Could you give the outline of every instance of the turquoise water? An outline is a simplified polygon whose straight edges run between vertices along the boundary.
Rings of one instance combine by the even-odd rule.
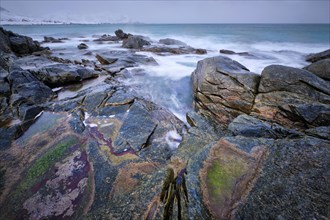
[[[30,25],[26,26],[22,25],[4,26],[5,28],[21,34],[32,36],[36,36],[45,35],[75,37],[82,36],[89,36],[96,34],[112,33],[119,28],[131,33],[148,34],[159,37],[171,35],[198,37],[214,37],[220,40],[243,42],[257,42],[261,41],[280,42],[311,43],[330,44],[330,24],[134,24],[106,24],[94,25],[96,24],[80,25],[75,24],[73,25]]]

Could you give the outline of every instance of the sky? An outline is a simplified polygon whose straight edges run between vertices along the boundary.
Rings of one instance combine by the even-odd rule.
[[[196,0],[192,1],[182,0],[177,1],[173,0],[161,1],[152,0],[144,1],[125,1],[113,0],[93,1],[65,0],[67,1],[53,0],[26,1],[12,0],[0,0],[0,6],[18,15],[39,18],[58,20],[85,21],[98,21],[100,22],[129,20],[133,22],[152,23],[330,23],[330,0],[260,0],[256,1],[246,0],[234,0],[200,1]]]

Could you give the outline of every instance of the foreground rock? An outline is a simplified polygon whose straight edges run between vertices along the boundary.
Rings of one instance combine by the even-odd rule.
[[[249,114],[251,112],[257,92],[260,76],[251,72],[245,67],[237,62],[225,57],[220,56],[216,57],[208,58],[198,62],[196,70],[194,71],[192,75],[194,98],[194,105],[196,110],[202,114],[214,118],[224,125],[228,124],[236,117],[240,114],[245,113]]]
[[[325,80],[330,80],[330,58],[326,58],[328,59],[323,59],[315,62],[304,68],[304,69],[308,70],[308,71],[313,73],[319,77]]]
[[[311,62],[316,62],[323,59],[330,58],[330,49],[319,53],[311,54],[307,55],[306,57],[306,61]]]

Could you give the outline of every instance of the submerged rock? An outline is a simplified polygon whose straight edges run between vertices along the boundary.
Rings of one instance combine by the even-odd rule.
[[[78,45],[77,48],[81,50],[83,49],[87,49],[89,47],[84,43],[82,43]]]
[[[231,50],[221,49],[219,52],[223,54],[232,55],[251,55],[247,52],[236,52]]]
[[[65,38],[56,38],[52,37],[44,36],[44,41],[41,43],[63,43],[63,40],[68,40]]]

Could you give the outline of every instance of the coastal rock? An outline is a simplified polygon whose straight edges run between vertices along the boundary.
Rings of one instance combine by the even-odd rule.
[[[260,83],[258,90],[258,94],[255,99],[252,115],[268,120],[273,121],[288,127],[293,127],[308,128],[311,126],[325,126],[330,124],[329,118],[330,114],[330,83],[305,70],[278,65],[272,65],[267,67],[262,71]]]
[[[319,53],[310,54],[306,56],[306,61],[311,62],[313,63],[323,59],[330,58],[330,49],[323,51]]]
[[[167,45],[176,45],[183,46],[187,46],[187,44],[181,41],[174,39],[168,38],[164,38],[166,39],[161,39],[160,38],[159,43]]]
[[[196,49],[188,46],[178,47],[160,46],[147,46],[149,47],[144,47],[140,50],[145,51],[152,52],[160,55],[173,54],[205,54],[208,52],[204,49]]]
[[[122,47],[130,49],[141,49],[143,46],[150,45],[150,41],[144,37],[139,35],[131,35],[133,36],[128,36],[128,38],[123,40]]]
[[[78,45],[77,48],[81,50],[83,49],[87,49],[89,47],[84,43],[82,43]]]
[[[321,139],[305,137],[307,138],[287,140],[285,139],[276,141],[271,147],[268,147],[267,157],[262,164],[262,175],[256,180],[248,194],[242,203],[238,205],[232,216],[236,219],[259,219],[266,216],[272,219],[285,219],[312,218],[321,219],[327,217],[327,209],[326,204],[328,199],[327,196],[314,196],[317,195],[326,195],[327,189],[325,176],[328,176],[326,169],[330,162],[327,156],[329,153],[329,146],[330,142]]]
[[[117,61],[119,59],[117,58],[112,59],[103,57],[101,55],[97,54],[96,57],[99,62],[103,65],[108,65],[113,63]]]
[[[218,56],[217,57],[207,58],[198,62],[196,70],[194,71],[192,75],[194,98],[194,105],[196,110],[202,114],[215,119],[224,126],[228,125],[232,120],[242,113],[248,114],[251,112],[255,96],[257,92],[260,76],[254,73],[249,72],[247,68],[237,62],[226,57]]]
[[[120,39],[121,40],[127,39],[130,34],[128,34],[122,31],[124,30],[121,29],[119,29],[115,31],[115,33],[116,37]]]
[[[230,50],[225,49],[221,49],[219,52],[223,54],[232,55],[249,55],[249,53],[247,52],[237,52]]]
[[[290,137],[297,137],[302,136],[302,133],[300,133],[294,130],[287,129],[275,123],[271,124],[247,115],[242,114],[236,118],[229,124],[228,129],[228,130],[232,132],[234,136],[238,135],[247,137],[266,138],[278,139]]]
[[[121,39],[116,36],[113,36],[104,34],[104,36],[103,34],[100,38],[93,40],[97,42],[112,41],[117,41]]]
[[[146,55],[137,54],[133,51],[113,50],[111,51],[102,53],[97,55],[96,57],[101,64],[103,65],[102,68],[111,73],[115,73],[119,72],[124,69],[130,67],[135,67],[141,64],[144,65],[158,65],[155,59],[152,57],[144,56]]]
[[[43,50],[43,49],[37,41],[33,41],[32,38],[29,37],[16,34],[10,31],[7,31],[0,27],[0,48],[3,52],[7,53],[9,52],[13,52],[17,55],[23,55],[30,54],[34,52]]]
[[[319,77],[325,80],[330,80],[330,58],[325,58],[327,59],[324,59],[317,61],[313,63],[308,66],[304,67],[305,70],[309,70],[308,71],[313,73]]]
[[[52,37],[44,36],[44,39],[42,43],[63,43],[63,39],[57,38]]]
[[[93,70],[68,64],[54,64],[46,66],[45,66],[39,69],[35,69],[31,70],[32,74],[39,80],[52,87],[60,86],[66,84],[70,83],[79,82],[86,79],[99,77],[98,76],[98,74],[93,71]]]

